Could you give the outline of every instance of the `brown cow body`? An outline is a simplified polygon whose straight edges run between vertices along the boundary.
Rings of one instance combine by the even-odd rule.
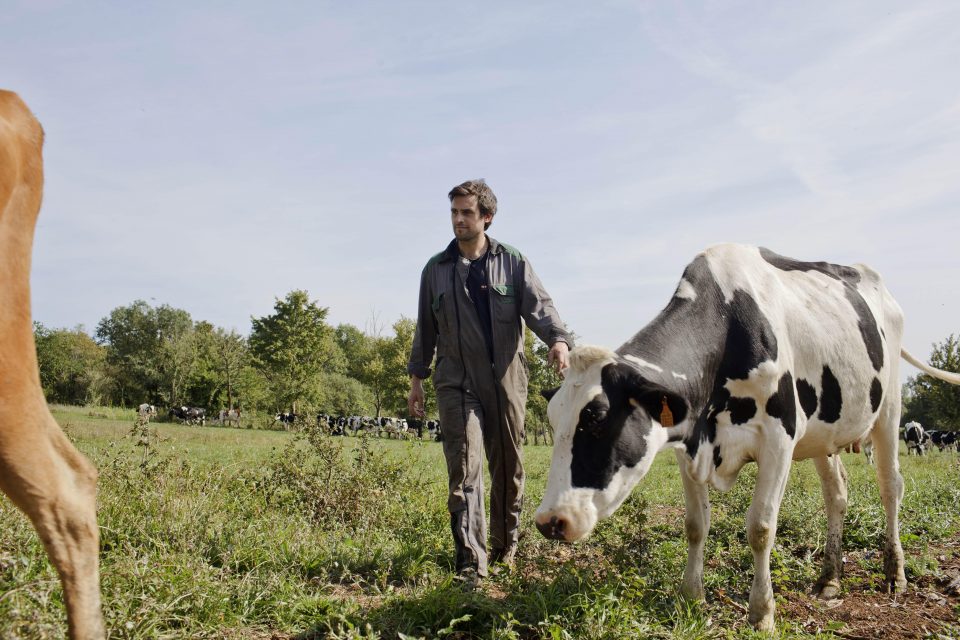
[[[96,519],[96,468],[69,442],[49,412],[40,384],[31,318],[29,280],[33,233],[41,202],[43,182],[42,153],[43,132],[40,125],[16,94],[0,90],[0,488],[30,518],[62,580],[71,638],[85,640],[105,637],[100,605],[98,557],[99,535]]]

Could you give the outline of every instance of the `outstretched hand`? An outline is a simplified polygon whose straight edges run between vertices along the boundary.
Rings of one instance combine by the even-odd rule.
[[[569,367],[569,348],[566,342],[558,341],[550,348],[548,355],[548,364],[552,365],[558,374],[563,375],[563,371]]]

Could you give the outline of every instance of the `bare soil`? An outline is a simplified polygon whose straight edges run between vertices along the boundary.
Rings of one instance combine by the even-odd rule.
[[[824,602],[806,594],[794,593],[780,593],[778,615],[801,623],[806,633],[831,632],[838,637],[852,640],[869,639],[895,640],[913,638],[957,639],[960,629],[957,613],[960,609],[960,537],[956,539],[931,545],[925,555],[931,554],[936,560],[939,569],[908,583],[905,593],[889,594],[882,591],[882,578],[864,569],[864,552],[847,554],[841,599]]]

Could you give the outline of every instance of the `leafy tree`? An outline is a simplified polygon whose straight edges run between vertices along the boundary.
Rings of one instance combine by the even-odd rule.
[[[552,430],[547,417],[547,400],[541,395],[541,390],[557,388],[563,381],[547,361],[549,350],[548,346],[538,339],[529,328],[526,328],[524,338],[524,355],[527,363],[528,377],[528,396],[525,421],[526,432],[534,434],[534,443],[538,445],[541,435],[545,444],[553,442]]]
[[[48,401],[76,405],[101,402],[104,394],[109,392],[111,382],[106,374],[106,350],[99,345],[80,327],[73,330],[59,329],[49,329],[38,323],[34,323],[34,334],[37,351],[41,383]]]
[[[197,365],[197,336],[193,328],[189,327],[178,333],[172,332],[161,336],[156,363],[156,368],[160,389],[159,395],[171,406],[182,404],[193,405],[205,405],[205,403],[185,396],[188,381],[192,375]]]
[[[295,290],[275,302],[273,314],[260,318],[252,318],[252,331],[248,343],[256,366],[267,380],[279,408],[291,407],[295,412],[298,403],[316,404],[320,374],[325,373],[340,373],[344,367],[343,355],[334,337],[334,330],[325,322],[329,310],[310,300],[307,291]]]
[[[213,367],[220,379],[222,387],[226,394],[227,408],[238,406],[235,395],[240,385],[240,377],[243,369],[249,361],[249,351],[246,339],[234,330],[228,332],[221,328],[217,328],[213,337]]]
[[[909,379],[904,386],[904,421],[915,420],[926,426],[949,430],[960,430],[960,387],[936,379],[922,373]],[[942,342],[934,345],[929,361],[932,366],[942,370],[960,373],[960,339],[952,334]]]
[[[319,382],[320,388],[317,394],[319,399],[318,406],[323,413],[335,415],[362,415],[367,413],[372,405],[372,398],[369,389],[355,379],[342,374],[332,373],[325,373],[320,375]]]
[[[372,354],[373,342],[371,338],[354,325],[346,324],[339,324],[335,330],[335,340],[344,357],[345,363],[344,371],[346,375],[357,380],[363,380],[364,370]]]
[[[188,312],[165,305],[154,308],[140,299],[128,306],[114,308],[97,326],[95,338],[107,348],[107,363],[116,382],[116,400],[120,405],[134,404],[145,401],[159,404],[164,400],[175,401],[179,383],[185,375],[184,369],[190,360],[188,346],[184,341],[184,335],[192,332],[193,324]]]

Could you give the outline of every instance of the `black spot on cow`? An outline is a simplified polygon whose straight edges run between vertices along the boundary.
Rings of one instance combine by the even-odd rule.
[[[816,391],[810,383],[801,378],[797,380],[796,386],[797,390],[797,394],[802,408],[808,420],[815,413],[818,405]]]
[[[848,284],[845,288],[845,294],[858,316],[858,326],[871,363],[877,372],[883,367],[884,358],[883,342],[874,315],[857,289]]]
[[[777,391],[767,400],[766,411],[769,416],[779,419],[786,432],[792,439],[796,432],[796,399],[792,375],[788,371],[780,379]]]
[[[883,391],[882,386],[879,380],[875,377],[871,385],[870,396],[871,408],[874,413],[878,410],[882,399]]]
[[[816,271],[824,274],[834,279],[839,280],[855,285],[860,282],[861,274],[852,267],[824,262],[806,262],[782,256],[762,246],[759,250],[764,260],[773,266],[784,271]]]
[[[715,468],[719,468],[722,464],[723,460],[720,449],[717,445],[713,450],[713,460]]]
[[[694,458],[701,441],[713,442],[716,438],[717,415],[725,409],[731,409],[731,419],[734,419],[730,393],[725,387],[727,380],[745,380],[761,363],[776,360],[778,351],[777,340],[772,327],[752,296],[741,290],[736,290],[727,309],[726,334],[710,400],[698,419],[686,444],[689,456]],[[746,407],[742,404],[737,407],[738,419],[744,415]],[[753,403],[754,414],[757,406]]]
[[[839,420],[842,407],[842,392],[838,381],[828,366],[824,366],[822,376],[821,384],[820,407],[818,418],[822,421],[828,423],[833,423]]]
[[[730,418],[732,423],[737,425],[746,423],[756,415],[757,407],[755,400],[751,398],[742,398],[732,397],[727,401],[727,406],[730,412]]]
[[[883,365],[883,349],[880,332],[873,314],[856,287],[861,279],[861,273],[852,267],[824,262],[805,262],[782,256],[764,248],[759,248],[762,258],[776,268],[786,271],[817,271],[843,283],[845,295],[858,316],[858,324],[868,355],[875,370],[879,371]]]
[[[666,389],[644,378],[631,366],[622,362],[606,365],[601,372],[601,392],[581,409],[572,444],[571,477],[573,487],[604,489],[619,469],[634,466],[646,455],[646,439],[652,427],[650,416],[659,416],[665,398],[677,424],[687,417],[688,409],[683,399]]]

